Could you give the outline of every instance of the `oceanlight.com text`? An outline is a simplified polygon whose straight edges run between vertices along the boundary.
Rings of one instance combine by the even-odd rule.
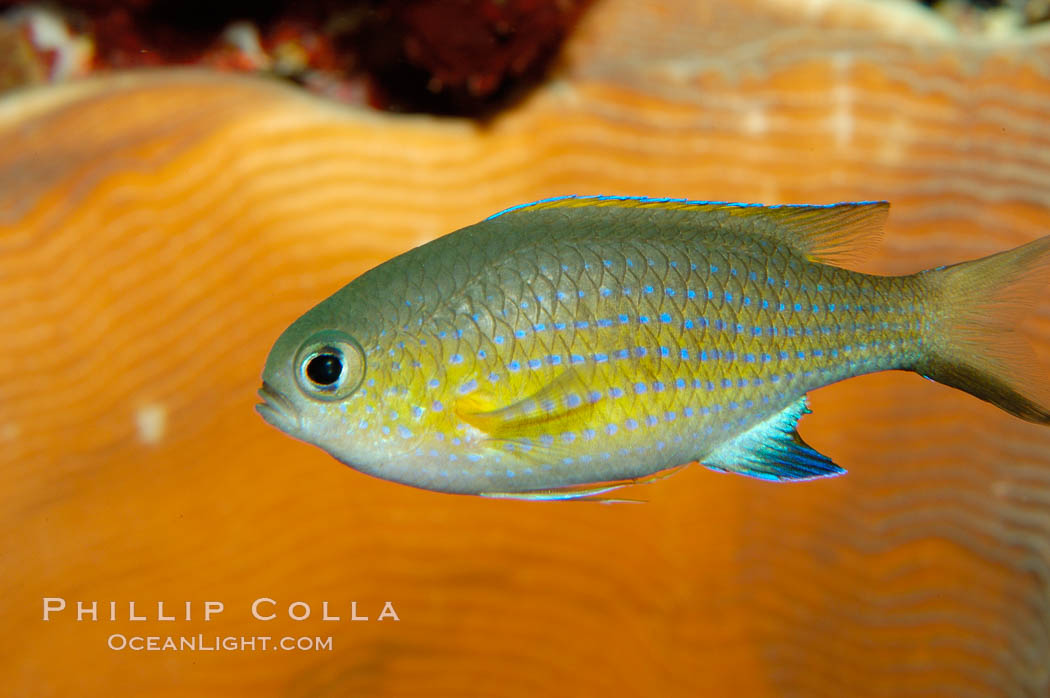
[[[161,651],[204,652],[227,651],[332,651],[333,647],[332,637],[285,636],[281,637],[263,636],[225,636],[198,634],[194,635],[127,635],[116,633],[107,637],[107,644],[110,649],[116,651]]]

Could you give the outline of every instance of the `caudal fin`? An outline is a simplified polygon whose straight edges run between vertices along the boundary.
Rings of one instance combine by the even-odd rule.
[[[920,275],[938,302],[932,306],[932,328],[927,340],[930,353],[915,369],[924,376],[970,393],[1028,421],[1050,425],[1050,386],[1046,368],[1039,365],[1031,348],[1015,330],[1023,317],[1050,282],[1050,235],[1017,248],[980,259],[929,271]]]

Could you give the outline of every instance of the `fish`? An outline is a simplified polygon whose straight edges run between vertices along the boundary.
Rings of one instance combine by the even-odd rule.
[[[518,205],[408,251],[366,272],[304,314],[280,334],[266,360],[257,409],[266,422],[294,437],[315,445],[356,470],[387,480],[439,492],[528,500],[584,499],[671,474],[689,462],[765,480],[802,481],[841,475],[845,470],[805,442],[796,430],[811,390],[851,377],[884,370],[908,370],[969,393],[1029,422],[1050,425],[1050,392],[1045,373],[1016,328],[1050,278],[1050,235],[989,257],[900,276],[878,276],[848,270],[879,245],[890,205],[885,201],[767,205],[637,197],[573,195]]]

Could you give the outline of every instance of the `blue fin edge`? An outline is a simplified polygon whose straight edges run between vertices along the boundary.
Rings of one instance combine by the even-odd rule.
[[[542,204],[572,199],[604,201],[622,201],[659,204],[664,203],[676,203],[692,205],[716,205],[747,208],[767,208],[771,209],[786,208],[831,208],[844,205],[867,205],[889,203],[884,200],[869,200],[840,202],[829,204],[770,204],[689,199],[681,198],[656,198],[641,196],[613,195],[577,195],[573,194],[551,197],[516,205],[489,216],[484,220],[491,220],[512,212]]]

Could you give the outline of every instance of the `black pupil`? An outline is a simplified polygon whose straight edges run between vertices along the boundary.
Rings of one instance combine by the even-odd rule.
[[[342,373],[343,364],[340,356],[334,354],[326,353],[315,356],[307,363],[306,370],[306,374],[311,381],[318,385],[329,386],[335,383],[339,378]]]

